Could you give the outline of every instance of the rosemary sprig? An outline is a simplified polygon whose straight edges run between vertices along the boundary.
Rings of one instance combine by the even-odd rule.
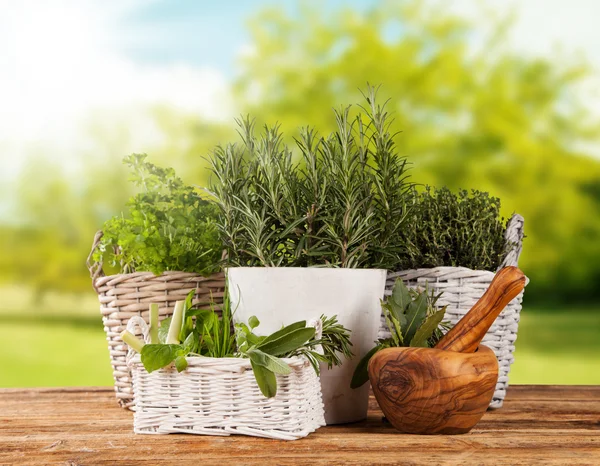
[[[304,345],[289,356],[305,356],[309,361],[318,375],[320,371],[319,363],[326,363],[328,368],[341,365],[342,361],[340,356],[344,356],[347,360],[353,356],[351,348],[352,344],[350,340],[350,331],[338,322],[336,316],[328,317],[322,315],[320,318],[322,327],[321,338],[311,340]]]

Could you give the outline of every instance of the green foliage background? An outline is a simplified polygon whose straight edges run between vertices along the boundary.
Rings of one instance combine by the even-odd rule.
[[[302,7],[292,16],[277,8],[263,10],[248,22],[255,51],[240,60],[240,75],[231,86],[240,112],[254,114],[259,122],[279,123],[287,139],[298,136],[297,127],[309,124],[328,134],[336,125],[330,108],[362,101],[360,91],[368,83],[381,86],[380,97],[390,99],[388,107],[395,115],[396,142],[411,163],[412,180],[418,183],[486,191],[502,200],[502,212],[505,217],[516,211],[524,216],[527,236],[520,266],[532,280],[526,291],[526,306],[572,307],[574,302],[597,302],[600,294],[600,162],[586,148],[600,145],[600,123],[577,93],[579,85],[595,71],[585,62],[562,56],[555,60],[522,56],[504,47],[511,21],[487,14],[484,27],[438,9],[432,14],[431,7],[422,1],[382,2],[364,14],[345,8],[323,10],[317,5]],[[96,142],[87,153],[80,154],[80,168],[66,172],[48,162],[42,154],[31,161],[14,186],[14,212],[0,220],[0,287],[17,284],[35,291],[18,308],[2,302],[1,315],[47,314],[39,303],[56,290],[88,297],[94,293],[84,263],[95,232],[107,218],[119,213],[133,192],[121,161],[127,140],[127,128],[108,134],[98,122],[90,128],[90,139]],[[204,185],[209,181],[205,157],[214,145],[234,139],[234,122],[223,123],[207,122],[163,107],[151,109],[155,124],[166,136],[149,154],[150,162],[173,167],[186,182]],[[485,39],[475,50],[470,44],[469,38],[476,33]]]

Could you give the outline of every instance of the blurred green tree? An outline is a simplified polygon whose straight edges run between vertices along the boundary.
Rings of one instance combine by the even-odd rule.
[[[236,93],[246,104],[246,110],[263,121],[280,122],[286,133],[296,134],[296,127],[309,124],[324,132],[332,130],[334,123],[329,107],[361,101],[360,89],[368,82],[382,85],[381,93],[390,99],[390,108],[395,114],[395,129],[402,132],[397,142],[414,165],[413,181],[441,186],[485,190],[502,199],[504,214],[518,212],[525,216],[527,237],[521,265],[532,280],[528,297],[567,298],[596,296],[600,270],[600,161],[584,153],[583,146],[600,143],[600,125],[578,96],[577,87],[592,71],[585,63],[520,56],[504,47],[512,18],[495,16],[491,11],[483,11],[482,23],[473,23],[444,11],[442,6],[419,1],[383,2],[364,14],[346,8],[327,11],[325,7],[301,6],[292,16],[279,8],[263,11],[249,23],[255,49],[244,57],[242,75],[236,84]]]
[[[32,286],[35,292],[34,296],[39,297],[49,290],[73,292],[90,290],[90,280],[85,268],[85,258],[89,252],[92,238],[102,218],[116,214],[131,191],[127,185],[124,171],[118,167],[103,167],[89,160],[82,172],[74,176],[42,157],[34,157],[26,166],[18,183],[18,212],[13,223],[3,227],[2,242],[3,253],[0,268],[4,280]]]

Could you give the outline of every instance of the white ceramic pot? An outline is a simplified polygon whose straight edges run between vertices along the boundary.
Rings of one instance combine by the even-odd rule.
[[[359,421],[366,418],[368,406],[369,383],[358,389],[351,389],[350,384],[355,368],[360,360],[374,345],[378,333],[381,311],[380,300],[384,295],[386,271],[381,269],[288,268],[284,267],[240,267],[228,269],[228,286],[235,322],[247,322],[252,315],[259,317],[260,325],[255,331],[261,335],[267,335],[293,322],[318,318],[323,314],[327,316],[337,315],[338,321],[352,332],[351,337],[354,358],[344,361],[343,365],[329,370],[322,364],[321,381],[326,424],[337,424]]]

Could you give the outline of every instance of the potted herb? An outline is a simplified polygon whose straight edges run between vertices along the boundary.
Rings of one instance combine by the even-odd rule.
[[[324,138],[308,127],[302,130],[295,144],[301,156],[301,163],[293,162],[292,149],[285,144],[278,127],[266,127],[260,136],[256,136],[253,123],[248,119],[239,121],[243,143],[217,147],[211,159],[213,175],[210,190],[220,210],[218,225],[227,256],[229,287],[232,301],[237,308],[236,319],[244,321],[254,314],[261,320],[261,332],[273,332],[286,322],[304,319],[314,312],[337,316],[341,324],[352,331],[352,341],[356,357],[329,371],[324,371],[321,377],[327,424],[358,421],[367,417],[368,387],[356,392],[348,388],[355,366],[377,334],[379,323],[379,301],[383,296],[386,270],[396,264],[399,251],[397,238],[405,222],[408,191],[406,160],[398,155],[389,127],[390,121],[385,106],[376,104],[375,90],[371,88],[366,98],[367,105],[352,117],[351,108],[336,111],[337,131]]]
[[[447,188],[427,188],[421,191],[411,190],[411,208],[408,212],[408,221],[400,232],[398,240],[404,247],[393,270],[398,271],[388,274],[386,294],[391,294],[395,281],[400,277],[408,287],[423,287],[427,282],[433,292],[445,292],[437,303],[438,307],[448,306],[445,315],[451,325],[456,324],[471,308],[489,286],[496,271],[505,266],[517,266],[522,247],[523,233],[523,218],[519,215],[513,215],[508,222],[500,215],[500,200],[485,192],[475,191],[452,192]],[[499,378],[491,407],[501,407],[508,384],[508,375],[512,361],[522,299],[522,293],[510,303],[490,329],[482,342],[494,350],[499,361]],[[382,314],[379,337],[386,339],[391,335]]]
[[[129,360],[133,370],[136,407],[134,419],[135,433],[160,433],[181,432],[220,435],[235,433],[285,439],[301,438],[325,423],[318,376],[321,363],[330,366],[342,364],[338,354],[351,355],[349,333],[334,317],[322,316],[308,323],[304,320],[285,326],[267,336],[260,336],[255,332],[260,323],[256,317],[251,317],[247,323],[237,323],[232,330],[232,312],[229,300],[225,299],[221,319],[215,310],[194,310],[191,305],[192,294],[184,301],[178,302],[172,318],[159,323],[153,312],[149,326],[138,316],[132,319],[122,338],[139,355]],[[137,324],[141,327],[149,343],[139,340],[132,332]]]
[[[158,303],[160,319],[171,316],[176,301],[184,298],[191,290],[195,290],[194,305],[206,305],[212,301],[221,303],[225,284],[223,273],[218,271],[222,248],[217,229],[216,219],[218,212],[214,204],[202,198],[194,188],[185,184],[171,168],[162,168],[147,162],[146,155],[133,154],[124,159],[132,171],[132,180],[141,191],[127,202],[127,212],[105,222],[102,230],[96,234],[88,262],[94,286],[98,294],[109,346],[116,392],[122,406],[129,407],[133,404],[130,373],[125,361],[126,351],[120,336],[133,312],[148,318],[148,303]],[[106,261],[116,273],[106,276],[104,270]]]

